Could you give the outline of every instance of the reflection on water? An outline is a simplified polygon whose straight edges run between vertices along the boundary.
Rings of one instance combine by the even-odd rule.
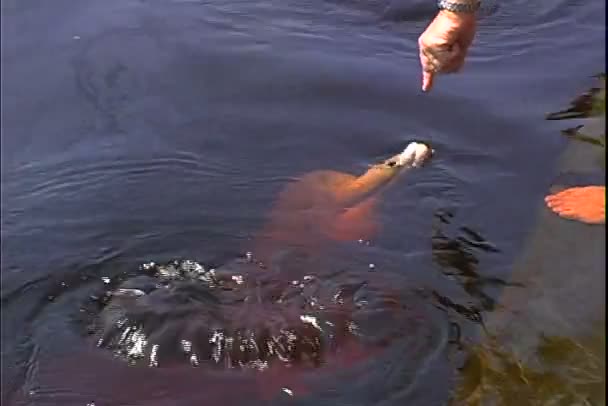
[[[449,226],[454,215],[447,211],[440,211],[435,214],[436,221],[433,228],[432,241],[432,248],[433,258],[443,274],[455,280],[467,292],[471,299],[475,300],[476,304],[466,307],[452,302],[448,299],[436,294],[443,305],[450,307],[468,318],[477,322],[482,322],[481,311],[493,311],[495,305],[495,299],[484,291],[485,288],[491,287],[514,286],[499,278],[486,275],[479,268],[479,260],[476,253],[499,253],[498,248],[488,241],[477,232],[466,226],[460,226],[458,235],[449,237],[444,229]]]

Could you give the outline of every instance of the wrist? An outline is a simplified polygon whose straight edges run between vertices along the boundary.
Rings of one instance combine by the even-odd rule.
[[[440,11],[441,12],[445,12],[453,16],[465,18],[475,17],[477,12],[480,7],[481,1],[479,0],[437,0],[437,5]]]
[[[453,22],[458,24],[476,22],[476,13],[461,13],[448,10],[444,9],[440,9],[438,13],[439,17],[447,19]]]

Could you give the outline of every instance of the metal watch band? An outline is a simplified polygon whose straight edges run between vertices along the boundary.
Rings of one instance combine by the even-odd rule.
[[[439,9],[453,12],[458,13],[466,13],[471,14],[476,12],[480,7],[481,2],[477,1],[457,2],[445,0],[438,0],[438,5]]]

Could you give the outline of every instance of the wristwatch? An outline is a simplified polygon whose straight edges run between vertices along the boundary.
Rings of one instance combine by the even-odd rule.
[[[476,12],[480,7],[481,2],[478,0],[468,0],[462,1],[454,0],[456,1],[442,0],[438,0],[438,8],[441,10],[445,10],[457,13],[461,13],[472,14]]]

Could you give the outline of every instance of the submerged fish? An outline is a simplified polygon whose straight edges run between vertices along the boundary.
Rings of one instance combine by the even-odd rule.
[[[427,145],[413,142],[402,152],[370,168],[361,177],[334,171],[316,171],[287,186],[281,193],[268,221],[252,244],[252,253],[212,270],[194,261],[180,260],[161,265],[153,263],[143,265],[136,275],[119,277],[106,284],[98,302],[100,307],[91,311],[90,331],[95,344],[134,364],[156,367],[184,364],[265,370],[274,365],[317,367],[326,363],[328,357],[342,357],[344,362],[357,358],[356,353],[371,353],[388,345],[392,340],[416,329],[422,318],[416,305],[390,284],[377,280],[363,280],[345,272],[332,280],[322,280],[315,275],[321,258],[327,255],[329,242],[370,238],[378,230],[374,220],[374,210],[384,188],[405,170],[422,166],[434,153]]]

